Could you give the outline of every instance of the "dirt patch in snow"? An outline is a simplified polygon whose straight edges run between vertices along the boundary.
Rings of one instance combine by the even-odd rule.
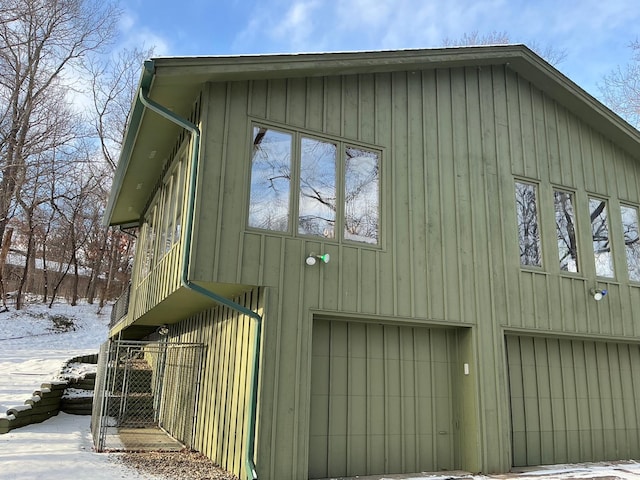
[[[142,473],[146,473],[172,480],[239,480],[236,476],[222,469],[201,453],[184,450],[180,452],[142,452],[124,453],[120,458],[125,465],[136,469]]]

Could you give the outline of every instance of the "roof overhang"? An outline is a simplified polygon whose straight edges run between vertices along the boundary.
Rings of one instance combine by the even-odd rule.
[[[478,67],[492,65],[506,65],[622,148],[635,158],[640,160],[640,132],[602,104],[524,45],[502,45],[389,51],[292,54],[158,58],[145,62],[139,87],[148,93],[149,98],[185,118],[189,116],[195,100],[205,83],[211,82],[323,76],[465,67]],[[122,150],[105,216],[105,223],[112,225],[135,224],[139,221],[151,193],[160,176],[166,153],[171,150],[180,131],[179,127],[144,107],[138,96],[133,104]]]

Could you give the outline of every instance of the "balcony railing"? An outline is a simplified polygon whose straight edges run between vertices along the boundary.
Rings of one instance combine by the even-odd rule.
[[[125,289],[123,293],[117,300],[113,306],[111,311],[110,324],[110,328],[113,328],[120,320],[126,316],[128,312],[131,286],[130,282]]]

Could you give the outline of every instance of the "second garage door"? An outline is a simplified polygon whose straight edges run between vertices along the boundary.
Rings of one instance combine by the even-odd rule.
[[[453,330],[353,322],[315,320],[313,330],[312,387],[310,433],[309,478],[432,471],[458,468],[456,412],[453,400],[456,396],[456,387],[453,381],[457,356],[457,335]]]
[[[640,404],[637,400],[640,396],[640,345],[522,336],[506,336],[509,372],[512,430],[513,465],[517,466],[640,458]]]

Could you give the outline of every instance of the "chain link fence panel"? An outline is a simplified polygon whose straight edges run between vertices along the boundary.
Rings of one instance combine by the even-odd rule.
[[[162,450],[164,443],[157,440],[158,436],[152,437],[149,433],[155,430],[163,430],[185,447],[191,447],[196,415],[204,345],[200,344],[186,343],[127,341],[107,341],[101,347],[98,366],[92,418],[92,433],[96,451],[130,451],[150,449]],[[177,443],[168,441],[165,448],[174,450]],[[153,444],[148,443],[154,437]]]

